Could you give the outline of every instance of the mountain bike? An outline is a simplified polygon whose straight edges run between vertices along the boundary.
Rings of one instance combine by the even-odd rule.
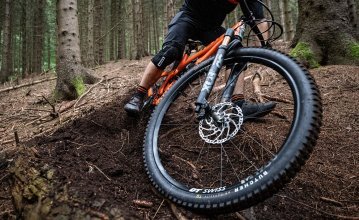
[[[242,43],[254,33],[260,35],[252,26],[248,32],[247,25],[252,19],[242,19],[222,36],[203,49],[193,54],[193,42],[185,52],[180,63],[171,71],[162,73],[163,78],[151,92],[149,102],[155,107],[149,120],[144,141],[144,161],[148,176],[156,189],[166,198],[174,203],[192,210],[208,213],[219,213],[247,208],[260,202],[273,195],[294,177],[309,157],[319,135],[322,117],[322,109],[320,93],[314,79],[305,68],[294,59],[283,53],[269,48],[257,47],[244,47]],[[262,98],[276,101],[277,105],[274,111],[265,117],[252,121],[244,121],[242,109],[230,101],[237,79],[241,74],[245,74],[247,81],[251,81],[252,76],[265,73],[259,85],[261,89],[260,94]],[[258,91],[254,92],[247,85],[246,96],[254,101],[258,98]],[[265,21],[271,23],[270,28],[282,29],[272,20]],[[268,41],[275,40],[273,33]],[[227,71],[228,77],[224,76]]]

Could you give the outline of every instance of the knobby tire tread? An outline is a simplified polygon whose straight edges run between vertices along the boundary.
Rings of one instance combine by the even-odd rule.
[[[150,132],[150,123],[155,116],[155,109],[152,113],[146,128],[146,135],[144,139],[143,157],[146,171],[153,186],[163,196],[174,203],[194,211],[210,213],[221,213],[248,208],[261,202],[270,197],[284,187],[299,171],[309,157],[318,139],[322,122],[322,102],[320,92],[315,81],[315,80],[304,66],[294,58],[280,51],[270,48],[266,48],[266,50],[270,50],[288,57],[296,63],[301,69],[310,85],[313,98],[313,117],[311,118],[310,127],[305,132],[303,141],[301,145],[297,147],[297,151],[295,156],[291,160],[280,172],[273,176],[266,182],[252,192],[238,198],[234,198],[224,203],[223,202],[213,203],[209,205],[198,203],[183,201],[166,192],[156,183],[148,167],[146,157],[146,140],[148,132]],[[180,78],[187,77],[184,73]],[[201,71],[200,67],[197,71]],[[196,66],[192,68],[198,68]]]

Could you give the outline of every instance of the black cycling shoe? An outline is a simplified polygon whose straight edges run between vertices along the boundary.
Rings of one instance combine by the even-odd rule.
[[[263,103],[257,103],[244,100],[240,100],[240,101],[234,103],[242,109],[243,116],[243,120],[245,121],[253,119],[256,119],[264,116],[271,112],[275,107],[276,105],[276,103],[271,101]]]
[[[124,107],[125,111],[131,116],[138,116],[142,109],[143,105],[143,97],[140,96],[136,94],[134,95],[133,95],[129,101]]]

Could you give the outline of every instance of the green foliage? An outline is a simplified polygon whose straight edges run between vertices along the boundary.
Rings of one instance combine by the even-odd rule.
[[[350,53],[351,57],[353,57],[355,59],[359,59],[359,43],[355,42],[351,42],[353,43],[350,43],[349,48],[350,46]]]
[[[75,88],[77,95],[80,96],[85,92],[86,88],[86,87],[84,83],[83,78],[79,76],[75,77],[72,81],[72,84]]]
[[[299,42],[296,46],[290,53],[290,55],[308,63],[310,68],[316,68],[320,66],[314,55],[313,51],[311,49],[309,43]]]

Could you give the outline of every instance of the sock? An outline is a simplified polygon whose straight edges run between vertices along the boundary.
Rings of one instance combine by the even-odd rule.
[[[244,103],[244,95],[242,94],[236,94],[232,95],[231,99],[233,103],[237,103],[235,104],[240,105]]]
[[[231,98],[232,102],[236,102],[242,100],[244,100],[244,95],[242,94],[234,94],[234,96],[233,94]]]
[[[144,87],[139,85],[137,88],[136,93],[136,95],[142,98],[143,98],[147,95],[148,89],[147,89]]]

